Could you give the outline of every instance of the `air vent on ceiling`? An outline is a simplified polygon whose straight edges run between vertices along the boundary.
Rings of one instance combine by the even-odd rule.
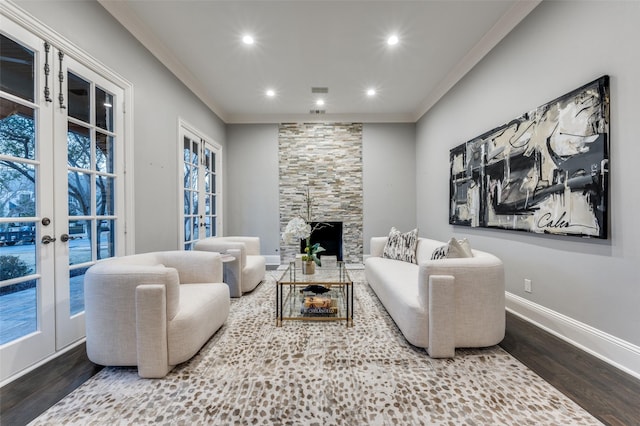
[[[327,87],[312,87],[311,90],[312,93],[317,94],[327,94],[329,90]]]
[[[325,114],[326,110],[316,109],[311,109],[310,112],[310,114]]]

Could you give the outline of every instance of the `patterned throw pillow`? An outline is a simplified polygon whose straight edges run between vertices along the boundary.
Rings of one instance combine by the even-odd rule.
[[[435,249],[431,257],[431,260],[435,260],[447,258],[448,250],[449,250],[449,246],[448,244],[439,247]]]
[[[434,260],[448,258],[464,258],[473,257],[470,245],[467,239],[458,240],[452,237],[450,241],[446,245],[436,248],[432,254],[431,260]]]
[[[383,258],[387,258],[397,260],[413,263],[417,263],[416,252],[418,237],[418,230],[415,229],[406,233],[401,233],[394,227],[392,227],[383,251]]]

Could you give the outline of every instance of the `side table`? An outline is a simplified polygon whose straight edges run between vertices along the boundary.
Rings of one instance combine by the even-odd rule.
[[[230,249],[225,253],[221,253],[221,259],[223,263],[223,281],[229,286],[230,296],[235,298],[236,297],[242,297],[242,291],[240,287],[241,270],[240,269],[240,258],[241,254],[239,249]]]

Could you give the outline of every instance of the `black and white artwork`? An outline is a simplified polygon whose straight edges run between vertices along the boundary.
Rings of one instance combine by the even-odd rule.
[[[530,232],[602,238],[607,238],[608,153],[609,135],[609,76],[604,76],[452,149],[450,153],[450,224],[526,231]]]

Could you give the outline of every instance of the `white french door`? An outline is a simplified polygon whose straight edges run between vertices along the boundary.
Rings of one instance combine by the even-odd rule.
[[[61,50],[4,18],[1,32],[2,52],[0,78],[0,260],[2,268],[0,279],[0,382],[85,337],[84,316],[84,272],[99,259],[124,254],[124,136],[123,89],[70,57]]]
[[[194,243],[200,239],[219,235],[221,220],[220,198],[221,178],[221,147],[212,142],[195,130],[191,129],[184,123],[180,123],[180,143],[183,172],[181,206],[182,223],[180,232],[184,250],[191,250]]]

